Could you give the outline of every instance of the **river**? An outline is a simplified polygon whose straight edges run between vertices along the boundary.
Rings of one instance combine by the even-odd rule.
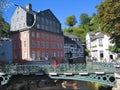
[[[2,86],[1,85],[0,90],[112,90],[111,87],[108,86],[104,87],[104,84],[101,88],[97,88],[101,85],[99,84],[93,83],[81,81],[67,80],[57,80],[51,79],[47,76],[41,76],[43,77],[31,75],[32,76],[26,76],[19,75],[15,76],[12,76],[12,77],[7,85]]]

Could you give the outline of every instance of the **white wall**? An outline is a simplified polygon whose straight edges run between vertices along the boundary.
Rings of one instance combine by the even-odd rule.
[[[100,38],[98,38],[94,40],[89,43],[87,42],[90,41],[90,37],[89,34],[87,34],[86,39],[87,40],[86,45],[88,45],[88,46],[86,46],[91,52],[91,57],[97,58],[97,61],[101,61],[110,62],[111,61],[110,56],[111,55],[113,55],[113,59],[115,59],[117,56],[117,54],[115,54],[109,51],[109,47],[111,44],[111,46],[115,45],[111,43],[109,39],[110,37],[106,35],[105,34],[103,38],[101,38],[102,41],[102,45],[99,45],[99,40]],[[103,58],[101,60],[100,56],[100,53],[102,50],[103,54]],[[90,44],[91,46],[91,48],[89,48],[89,46]]]

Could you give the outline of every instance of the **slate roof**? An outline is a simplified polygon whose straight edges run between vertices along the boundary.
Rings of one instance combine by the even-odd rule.
[[[74,34],[66,33],[68,34],[64,34],[64,35],[69,37],[70,38],[77,38],[79,37],[72,35]]]
[[[73,44],[77,45],[77,48],[81,48],[78,44],[78,43],[73,40],[69,37],[68,36],[64,36],[64,43],[71,44]]]
[[[90,34],[90,39],[93,40],[101,38],[104,38],[104,34],[100,32],[88,32],[89,36]]]
[[[88,32],[88,33],[90,36],[94,36],[95,34],[95,32]]]
[[[64,36],[64,43],[72,44],[76,44],[76,42],[72,40],[72,39],[67,36]]]

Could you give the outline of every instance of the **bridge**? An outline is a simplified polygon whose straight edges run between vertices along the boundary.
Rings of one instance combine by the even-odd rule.
[[[1,85],[4,85],[8,83],[12,75],[29,75],[33,74],[39,76],[37,75],[41,76],[45,74],[47,74],[50,78],[57,79],[62,79],[79,80],[93,82],[104,84],[108,85],[113,86],[116,84],[116,77],[120,75],[115,76],[115,73],[119,74],[120,72],[120,65],[116,65],[113,63],[94,62],[90,62],[86,64],[70,64],[64,63],[58,64],[57,68],[55,70],[52,64],[48,65],[50,64],[44,65],[11,65],[13,64],[7,65],[5,66],[0,68],[0,77]]]

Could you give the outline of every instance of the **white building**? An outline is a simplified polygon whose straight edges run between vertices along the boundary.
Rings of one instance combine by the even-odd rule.
[[[12,61],[12,56],[13,58],[12,53],[12,41],[11,40],[7,38],[4,38],[0,40],[0,62],[4,62],[11,63]]]
[[[111,43],[110,38],[108,35],[104,35],[103,33],[99,32],[88,32],[86,36],[86,47],[90,52],[91,57],[92,59],[96,59],[99,63],[100,61],[109,62],[117,57],[117,54],[113,53],[109,51],[109,46],[113,46],[115,44]]]
[[[64,55],[66,60],[76,60],[74,59],[84,60],[83,57],[84,59],[84,49],[82,45],[82,43],[80,39],[80,38],[77,37],[73,35],[69,34],[65,34],[64,37]],[[83,62],[85,61],[81,61],[79,62]],[[81,59],[81,58],[82,58],[83,59]]]

